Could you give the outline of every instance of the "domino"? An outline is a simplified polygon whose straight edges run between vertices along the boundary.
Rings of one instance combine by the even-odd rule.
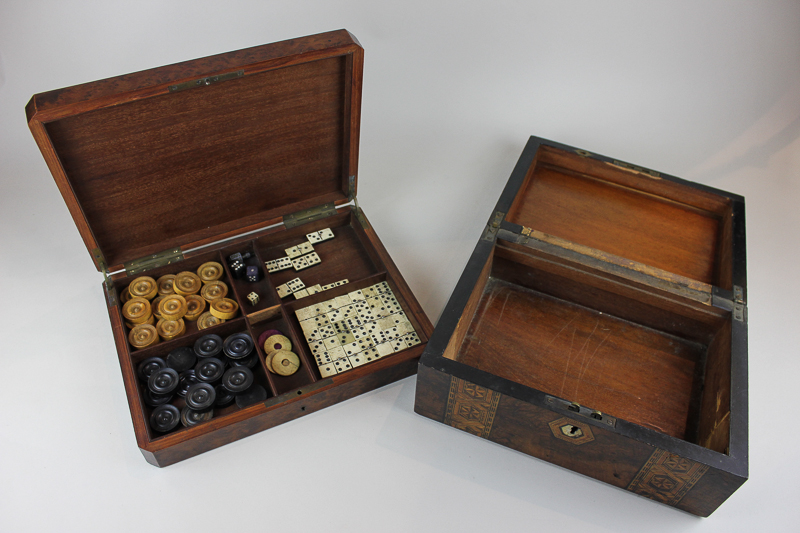
[[[367,335],[371,335],[377,332],[382,330],[378,322],[374,321],[369,322],[363,322],[362,328]]]
[[[306,236],[308,241],[313,244],[318,243],[323,241],[322,237],[319,234],[319,232],[312,232],[314,233],[306,234]]]
[[[401,336],[401,334],[396,327],[394,327],[387,329],[383,330],[383,333],[384,337],[390,340],[395,339]]]
[[[401,338],[397,338],[390,341],[391,345],[394,351],[395,352],[397,352],[407,349],[408,347],[405,341]]]
[[[286,283],[286,284],[291,291],[295,292],[301,289],[305,288],[305,284],[303,283],[299,277],[291,280]]]
[[[330,360],[335,361],[346,357],[344,350],[341,346],[327,350],[327,354],[332,359]]]
[[[343,345],[351,343],[355,341],[354,335],[349,331],[342,333],[336,333],[336,337],[342,346]]]
[[[342,312],[342,316],[346,319],[357,318],[358,316],[357,312],[354,306],[351,305],[339,308],[339,311]]]
[[[337,373],[341,373],[348,370],[352,369],[352,364],[345,358],[344,358],[334,361],[333,365],[336,369]]]
[[[373,286],[362,289],[361,291],[365,299],[373,298],[379,295]]]
[[[321,338],[334,337],[336,333],[332,325],[324,325],[317,328],[318,333]]]
[[[303,255],[298,246],[293,246],[284,250],[287,256],[291,259],[293,259],[302,255]]]
[[[306,289],[302,289],[298,291],[295,291],[294,294],[295,298],[299,300],[300,299],[309,296],[308,292]]]
[[[333,327],[336,334],[346,333],[350,333],[351,329],[348,323],[344,320],[339,321],[330,323]],[[326,318],[327,320],[327,315]]]
[[[323,291],[321,285],[318,284],[307,288],[309,295],[315,294]]]
[[[363,301],[366,298],[361,290],[358,290],[348,293],[348,295],[353,302],[359,301]]]
[[[298,309],[295,313],[298,319],[301,323],[306,320],[311,319],[319,315],[318,314],[315,307],[305,307],[307,308]]]
[[[347,358],[353,368],[355,368],[364,364],[367,362],[363,356],[360,353],[353,356]]]
[[[323,353],[327,352],[327,350],[324,341],[320,340],[315,340],[317,341],[309,342],[308,344],[312,354],[316,356]]]
[[[406,343],[408,347],[411,347],[420,344],[421,342],[416,332],[412,332],[403,336],[403,339]]]
[[[350,330],[352,330],[357,327],[364,325],[364,323],[359,317],[355,316],[356,317],[351,317],[344,319],[343,323],[344,322]]]
[[[323,339],[324,347],[325,345],[326,350],[329,350],[341,346],[340,342],[336,336],[330,336]]]
[[[356,340],[362,340],[360,339],[370,338],[372,333],[365,327],[356,327],[351,330],[353,335]]]
[[[391,342],[383,342],[385,343],[378,344],[375,348],[379,355],[379,357],[383,357],[395,353]]]
[[[360,355],[364,358],[365,362],[370,362],[375,360],[381,357],[376,347],[372,347],[362,351]]]
[[[377,293],[381,295],[388,294],[392,294],[392,292],[387,281],[382,281],[372,287],[375,287]]]
[[[310,266],[307,260],[303,257],[298,257],[292,260],[292,266],[295,271],[299,271],[309,267]]]
[[[291,258],[287,257],[282,257],[275,260],[278,272],[279,271],[284,270],[290,268],[291,268]]]
[[[334,304],[336,308],[339,308],[347,306],[352,304],[352,300],[346,295],[345,295],[334,298]]]
[[[325,314],[319,314],[311,319],[316,326],[316,330],[323,327],[330,327],[330,322]]]
[[[326,241],[334,238],[334,234],[330,228],[326,228],[317,232],[322,241]]]
[[[349,283],[349,281],[348,279],[344,279],[334,283],[335,286],[340,286]]]
[[[288,284],[283,284],[276,287],[276,290],[280,298],[283,298],[290,295],[293,291],[289,288]]]
[[[320,374],[323,378],[335,375],[338,373],[336,368],[333,363],[323,365],[319,365]]]
[[[362,346],[357,342],[353,342],[342,346],[343,351],[344,350],[345,355],[349,357],[358,353],[362,352]]]
[[[314,357],[316,363],[320,367],[324,365],[331,364],[334,360],[330,356],[329,352],[322,352],[319,354],[315,354]]]

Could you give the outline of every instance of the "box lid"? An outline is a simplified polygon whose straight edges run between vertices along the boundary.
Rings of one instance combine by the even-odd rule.
[[[496,236],[568,260],[707,303],[716,295],[744,304],[746,284],[744,233],[744,199],[740,196],[545,139],[532,136],[502,195],[487,229],[490,238]]]
[[[355,197],[357,171],[363,56],[363,49],[351,33],[341,30],[232,52],[34,95],[26,107],[29,125],[98,270],[118,271],[127,263],[168,249],[188,249],[274,224],[293,213],[325,204],[331,209]]]

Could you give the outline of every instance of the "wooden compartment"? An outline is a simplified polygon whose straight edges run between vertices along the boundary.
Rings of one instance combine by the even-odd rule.
[[[415,411],[447,424],[695,514],[708,515],[747,479],[746,328],[743,198],[537,138],[531,138],[421,359]]]
[[[148,463],[166,466],[411,375],[433,328],[356,201],[363,49],[349,32],[341,30],[224,54],[35,95],[26,107],[29,125],[98,270],[106,276],[103,286],[137,442]],[[191,346],[204,334],[248,333],[256,341],[261,333],[276,328],[290,338],[301,367],[289,377],[268,372],[263,347],[257,345],[258,363],[253,370],[255,381],[267,391],[267,400],[241,408],[235,404],[219,409],[210,421],[162,434],[149,427],[150,409],[143,400],[143,385],[136,376],[137,365],[149,356],[164,356],[177,347]],[[379,282],[388,282],[422,343],[329,377],[321,376],[295,314],[298,308]],[[122,315],[122,297],[129,284],[140,275],[155,277],[192,270],[211,260],[224,265],[228,295],[239,304],[238,316],[200,332],[195,322],[187,322],[185,334],[136,351],[128,342],[128,329]],[[322,263],[301,271],[268,272],[264,264],[305,239],[308,233],[331,227],[335,238],[315,246]],[[308,286],[347,279],[349,283],[302,300],[279,297],[275,287],[298,275]],[[236,252],[250,254],[244,263],[260,268],[261,279],[253,283],[233,276],[227,258]],[[255,306],[246,298],[253,291],[260,297]]]

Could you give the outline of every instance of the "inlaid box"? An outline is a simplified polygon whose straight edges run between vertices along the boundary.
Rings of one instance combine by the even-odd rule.
[[[744,201],[742,197],[576,148],[531,137],[492,214],[421,358],[417,380],[415,410],[421,415],[690,513],[707,517],[748,478],[746,261]]]

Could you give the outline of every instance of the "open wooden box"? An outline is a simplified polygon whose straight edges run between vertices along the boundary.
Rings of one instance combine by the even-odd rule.
[[[415,411],[430,418],[616,486],[698,515],[708,516],[747,479],[747,338],[744,198],[546,140],[531,137],[449,301],[419,364]]]
[[[138,444],[148,462],[163,467],[413,374],[433,328],[356,201],[363,49],[351,34],[343,30],[233,52],[35,95],[26,107],[29,125],[98,269],[108,277],[103,285]],[[267,389],[267,400],[241,409],[234,404],[216,411],[211,421],[160,435],[147,424],[152,409],[143,402],[144,384],[135,377],[137,364],[150,356],[164,356],[176,347],[191,346],[203,334],[249,332],[254,340],[268,329],[278,329],[288,335],[302,364],[295,374],[285,377],[266,371],[263,348],[257,345],[259,360],[254,370],[255,382]],[[387,281],[422,343],[342,373],[322,378],[294,312],[298,309],[382,282]],[[154,277],[196,269],[209,260],[225,265],[224,279],[240,309],[238,317],[202,331],[188,321],[185,335],[139,350],[132,349],[121,312],[121,295],[131,280],[143,274]],[[298,273],[290,269],[267,274],[264,263],[285,255],[284,249],[306,240],[306,234],[330,227],[335,237],[315,246],[322,263]],[[279,298],[275,287],[299,275],[308,287],[348,279],[349,283],[299,300]],[[255,283],[233,278],[225,258],[236,252],[250,252],[247,264],[260,267],[263,278]],[[261,299],[251,306],[245,297],[254,291]]]

